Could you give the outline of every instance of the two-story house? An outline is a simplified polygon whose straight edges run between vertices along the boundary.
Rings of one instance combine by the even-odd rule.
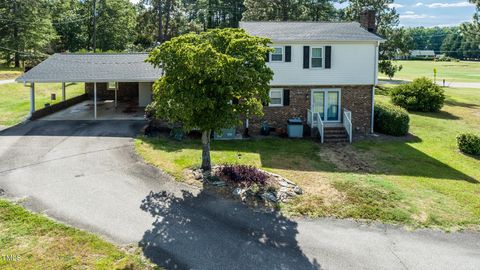
[[[274,77],[271,83],[270,97],[271,101],[264,109],[264,117],[260,119],[250,119],[249,129],[252,134],[259,131],[261,124],[265,121],[272,127],[286,127],[288,118],[300,117],[306,125],[316,129],[320,128],[327,133],[330,129],[333,137],[341,138],[339,130],[345,132],[346,138],[350,137],[350,133],[367,133],[373,131],[373,121],[374,87],[377,83],[378,63],[378,48],[383,39],[373,33],[374,18],[373,23],[366,18],[367,23],[363,26],[358,22],[332,23],[308,22],[242,22],[239,26],[252,35],[269,38],[272,42],[271,47],[275,50],[266,57],[267,64],[274,72]]]

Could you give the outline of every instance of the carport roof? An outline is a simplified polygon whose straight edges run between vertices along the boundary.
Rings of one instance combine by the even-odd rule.
[[[148,58],[148,53],[92,54],[62,54],[53,55],[15,80],[18,82],[113,82],[153,82],[162,76],[162,70],[159,68],[155,68],[149,63],[144,62]]]

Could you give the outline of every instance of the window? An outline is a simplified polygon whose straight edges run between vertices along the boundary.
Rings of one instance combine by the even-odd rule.
[[[117,83],[115,82],[109,82],[108,85],[108,90],[116,90],[117,88]]]
[[[269,105],[270,107],[274,107],[283,106],[283,89],[271,89],[269,95],[270,99],[270,103]]]
[[[283,61],[283,51],[284,51],[283,47],[274,47],[275,51],[271,54],[271,61],[274,62],[279,62]]]
[[[323,66],[323,47],[319,47],[315,48],[312,48],[311,51],[311,67],[314,68],[322,68]]]

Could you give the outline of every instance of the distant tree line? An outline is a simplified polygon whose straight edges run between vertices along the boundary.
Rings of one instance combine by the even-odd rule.
[[[470,27],[471,23],[467,23],[457,27],[439,27],[427,28],[421,27],[409,28],[405,31],[411,36],[412,43],[411,48],[415,50],[433,50],[435,53],[458,59],[472,60],[476,60],[480,59],[480,39],[474,39],[464,29]]]
[[[407,53],[412,43],[409,35],[412,31],[399,27],[399,16],[393,6],[394,0],[351,0],[345,8],[336,9],[333,3],[341,0],[141,0],[136,4],[132,4],[130,0],[96,0],[96,49],[103,52],[114,51],[146,51],[171,38],[187,32],[200,32],[210,28],[238,27],[241,20],[252,21],[346,21],[358,20],[361,12],[365,7],[375,11],[377,33],[387,40],[380,47],[380,70],[387,74],[393,74],[401,68],[390,61],[398,52]],[[55,52],[76,52],[93,51],[93,36],[94,0],[1,0],[0,5],[0,61],[17,66],[23,62],[38,61]],[[418,34],[415,43],[427,48],[422,42],[439,43],[429,38],[423,38]],[[445,35],[445,40],[458,46],[457,36]],[[458,50],[449,48],[443,50],[456,51]],[[416,30],[419,33],[425,30]]]

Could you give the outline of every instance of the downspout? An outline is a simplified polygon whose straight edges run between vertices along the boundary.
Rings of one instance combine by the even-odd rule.
[[[373,135],[374,131],[374,114],[375,94],[375,87],[378,83],[378,65],[379,57],[378,59],[379,47],[379,42],[378,41],[375,47],[375,52],[374,71],[374,77],[372,89],[372,98],[371,103],[372,101],[371,116],[371,129],[370,131]]]

